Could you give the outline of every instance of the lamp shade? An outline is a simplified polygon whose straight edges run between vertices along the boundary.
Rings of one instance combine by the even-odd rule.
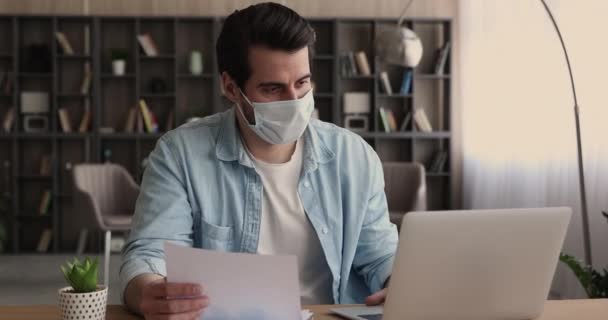
[[[413,68],[419,64],[423,54],[423,47],[420,39],[415,32],[405,27],[397,27],[385,31],[380,34],[376,41],[376,51],[380,59],[387,63]]]

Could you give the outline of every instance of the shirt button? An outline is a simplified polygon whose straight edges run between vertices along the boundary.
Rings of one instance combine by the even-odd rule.
[[[310,184],[307,180],[304,184],[305,187],[308,188],[310,187]]]
[[[325,227],[323,227],[322,232],[323,234],[327,234],[328,233],[328,229]]]

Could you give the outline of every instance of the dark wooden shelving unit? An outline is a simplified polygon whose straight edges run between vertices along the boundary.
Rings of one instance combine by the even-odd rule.
[[[70,224],[70,216],[77,213],[72,203],[72,185],[70,167],[78,163],[103,162],[108,149],[111,153],[110,161],[123,165],[139,183],[143,172],[142,163],[165,131],[168,115],[173,114],[172,127],[179,126],[192,117],[202,117],[226,110],[231,105],[220,93],[220,78],[216,67],[215,42],[221,29],[223,17],[56,16],[0,15],[0,71],[9,72],[14,89],[8,94],[0,91],[0,120],[12,106],[19,106],[21,91],[47,91],[50,99],[49,130],[45,132],[24,132],[23,116],[18,111],[12,133],[0,132],[0,169],[9,166],[0,182],[0,196],[10,199],[9,225],[11,253],[34,253],[42,231],[47,228],[52,229],[53,237],[50,252],[74,252],[79,227]],[[315,104],[321,119],[342,126],[344,121],[342,101],[345,92],[360,91],[370,92],[369,132],[359,133],[377,152],[383,161],[418,161],[428,166],[436,150],[451,150],[451,62],[447,63],[445,76],[431,73],[435,50],[451,39],[452,23],[449,19],[412,19],[405,21],[422,39],[425,51],[421,64],[414,72],[412,94],[385,94],[380,91],[379,71],[387,71],[395,89],[403,77],[401,67],[381,64],[375,57],[374,42],[381,30],[395,25],[394,19],[313,18],[309,20],[317,34],[313,72],[315,87]],[[379,106],[393,111],[399,122],[415,107],[423,107],[436,131],[428,133],[420,132],[410,123],[404,132],[384,133],[378,115]],[[451,201],[450,195],[451,165],[448,157],[447,165],[441,172],[427,172],[429,209],[449,209]],[[157,117],[160,128],[160,133],[125,132],[124,127],[129,110],[135,106],[143,98]],[[343,77],[340,73],[340,55],[346,51],[365,51],[372,70],[372,75]],[[33,71],[25,64],[24,49],[31,44],[45,44],[50,50],[50,72]],[[113,49],[128,51],[126,75],[112,75],[110,56]],[[147,57],[138,45],[137,34],[149,33],[158,47],[159,56]],[[203,59],[203,73],[195,76],[189,72],[189,55],[192,50],[201,51]],[[52,202],[48,215],[37,215],[40,198],[44,190],[51,190]],[[71,116],[72,133],[63,133],[57,113],[59,108],[66,108]],[[91,63],[92,77],[90,91],[84,95],[79,91],[86,62]],[[64,54],[55,38],[55,31],[63,31],[73,47],[74,55]],[[78,132],[78,124],[87,106],[92,111],[92,121],[88,132]],[[44,155],[51,156],[51,176],[40,175],[40,162]],[[151,91],[152,80],[163,82],[165,90],[156,92]],[[89,52],[85,47],[85,32],[90,40]],[[113,133],[101,133],[100,128],[113,128]],[[94,250],[101,248],[98,243],[91,241]]]

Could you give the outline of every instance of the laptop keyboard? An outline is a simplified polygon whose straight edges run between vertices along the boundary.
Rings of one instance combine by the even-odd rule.
[[[369,320],[382,320],[382,314],[375,314],[371,315],[359,315],[358,317]]]

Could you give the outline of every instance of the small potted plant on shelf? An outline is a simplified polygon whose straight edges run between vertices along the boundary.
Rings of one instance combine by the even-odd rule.
[[[127,59],[128,61],[128,51],[127,51],[123,49],[112,49],[111,52],[111,57],[113,74],[119,76],[121,76],[125,74]]]
[[[80,320],[82,319],[101,320],[105,319],[107,300],[107,287],[98,284],[98,259],[92,262],[87,256],[82,264],[76,257],[73,263],[66,262],[67,266],[60,266],[66,280],[70,286],[62,288],[58,292],[61,311],[63,320],[72,319]]]

